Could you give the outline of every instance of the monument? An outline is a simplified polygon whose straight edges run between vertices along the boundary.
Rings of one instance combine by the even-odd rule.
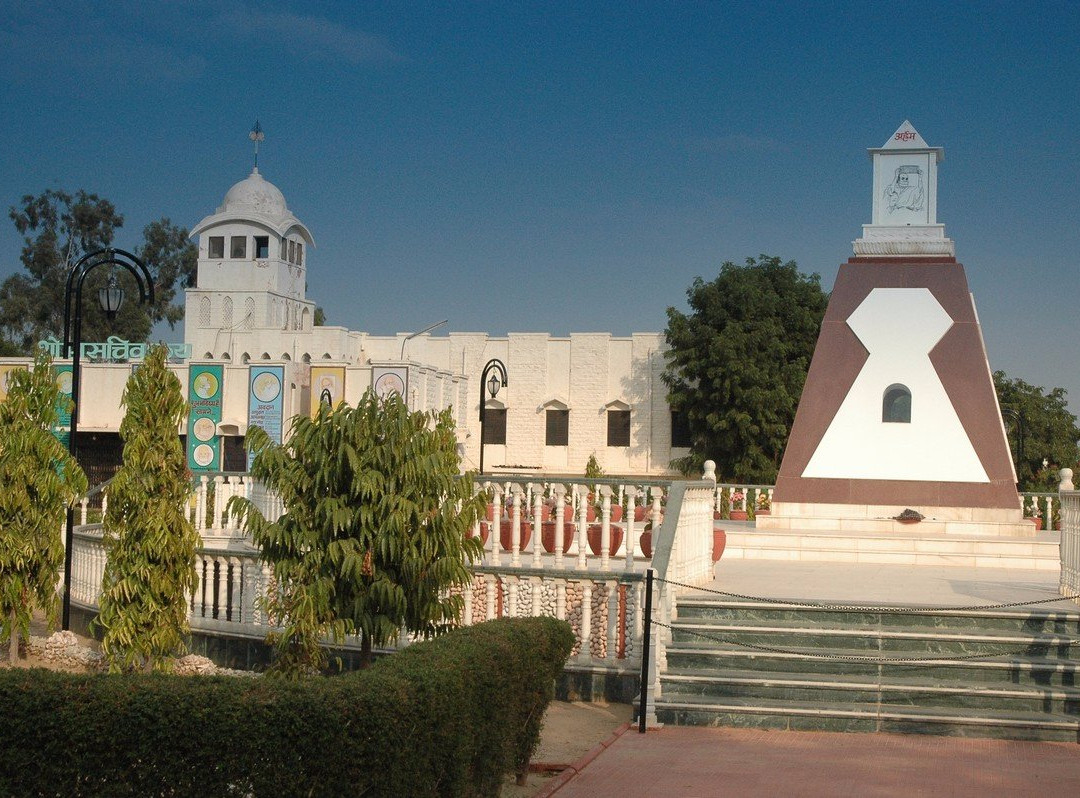
[[[775,488],[772,515],[759,518],[759,528],[883,532],[899,532],[919,516],[918,531],[1012,536],[1035,535],[1034,526],[1023,521],[1013,465],[973,299],[952,242],[937,219],[937,169],[943,158],[943,149],[929,146],[907,120],[882,147],[869,150],[873,165],[873,216],[854,245],[854,254],[838,272]]]

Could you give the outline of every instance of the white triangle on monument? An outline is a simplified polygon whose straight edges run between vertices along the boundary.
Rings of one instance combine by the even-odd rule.
[[[928,149],[929,146],[908,120],[905,120],[897,130],[882,147],[882,149],[889,150],[918,149]]]

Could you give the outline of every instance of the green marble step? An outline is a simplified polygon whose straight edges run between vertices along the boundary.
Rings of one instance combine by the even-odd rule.
[[[964,685],[909,678],[884,680],[868,676],[824,677],[799,673],[776,673],[765,675],[758,672],[725,670],[676,672],[670,670],[662,677],[663,695],[668,701],[684,696],[719,698],[763,698],[794,702],[823,702],[833,704],[870,704],[1017,711],[1055,714],[1080,717],[1080,689],[1068,687],[1047,687],[1036,685]]]
[[[889,679],[919,678],[937,682],[958,682],[964,684],[1024,684],[1065,687],[1080,685],[1080,662],[1034,656],[1020,657],[996,657],[963,660],[944,657],[925,663],[880,663],[853,658],[877,657],[876,652],[869,652],[864,649],[824,651],[820,648],[777,652],[761,652],[735,646],[672,643],[665,648],[667,667],[670,671],[729,669],[740,671],[755,671],[765,676],[779,672],[783,673],[826,674],[837,676],[877,676],[880,672]],[[835,655],[840,658],[823,658],[823,654]]]
[[[690,596],[679,598],[678,610],[680,620],[710,619],[723,622],[798,622],[802,624],[819,624],[853,628],[927,627],[948,629],[1009,630],[1033,634],[1046,633],[1080,636],[1080,611],[1031,609],[1021,610],[974,611],[970,610],[922,612],[847,611],[798,607],[790,605],[708,599]]]
[[[901,627],[879,628],[840,627],[833,625],[797,623],[766,625],[759,621],[729,623],[708,619],[688,619],[681,617],[670,628],[674,644],[697,645],[732,645],[738,643],[789,649],[834,648],[861,652],[866,655],[897,656],[952,656],[976,654],[998,656],[1046,657],[1080,662],[1080,635],[1014,633],[996,630],[954,629],[931,627],[905,628]]]
[[[1080,742],[1080,719],[1069,716],[1024,712],[999,712],[989,716],[961,709],[909,707],[857,704],[830,704],[807,702],[785,702],[766,699],[713,698],[680,696],[671,698],[664,696],[656,702],[656,718],[662,723],[676,725],[756,727],[797,730],[819,730],[861,732],[917,733],[969,737],[988,737],[1045,741]]]

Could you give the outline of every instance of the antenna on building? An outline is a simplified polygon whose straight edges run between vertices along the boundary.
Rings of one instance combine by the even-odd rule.
[[[258,154],[259,142],[264,141],[265,139],[265,135],[258,120],[257,119],[249,135],[249,139],[254,142],[254,163],[255,171],[257,171],[258,163]]]

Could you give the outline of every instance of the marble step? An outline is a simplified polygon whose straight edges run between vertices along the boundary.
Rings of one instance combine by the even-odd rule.
[[[1080,637],[1069,634],[1010,632],[1002,630],[963,629],[959,630],[930,627],[885,627],[836,626],[811,623],[800,624],[764,625],[756,621],[726,623],[708,619],[696,622],[681,619],[671,626],[672,644],[685,646],[742,645],[805,651],[840,649],[863,656],[903,658],[973,655],[1020,657],[1042,657],[1053,651],[1055,659],[1080,662]]]
[[[657,719],[662,723],[677,725],[733,726],[801,730],[823,730],[857,732],[919,733],[952,736],[981,737],[1070,742],[1080,741],[1080,717],[1023,711],[986,713],[962,708],[920,707],[894,707],[877,704],[834,704],[757,699],[663,696],[656,700]]]
[[[907,677],[899,677],[888,681],[872,676],[825,679],[801,673],[772,673],[764,677],[755,671],[712,670],[670,671],[662,679],[665,701],[676,701],[686,696],[719,700],[728,698],[781,700],[787,702],[804,702],[865,705],[878,703],[892,707],[937,707],[960,709],[1040,713],[1080,717],[1080,688],[1035,685],[960,685]]]
[[[814,562],[837,562],[1025,569],[1055,571],[1061,567],[1055,533],[1044,533],[1037,538],[1022,538],[948,534],[927,532],[900,534],[885,532],[846,533],[827,530],[764,530],[740,525],[716,524],[726,532],[726,544],[722,557],[733,559],[761,559]]]
[[[1080,685],[1080,661],[1041,656],[964,659],[943,656],[926,657],[930,662],[879,662],[864,649],[849,650],[831,649],[836,658],[807,657],[822,653],[820,649],[764,651],[741,647],[697,644],[671,644],[665,650],[668,672],[681,672],[728,670],[757,672],[763,680],[779,673],[797,673],[843,678],[866,676],[891,680],[913,678],[960,685],[1037,685],[1045,687],[1069,687]]]
[[[702,594],[690,594],[680,598],[678,605],[679,620],[690,622],[714,621],[724,623],[767,622],[773,624],[798,623],[864,629],[894,627],[913,628],[924,627],[963,631],[967,630],[982,631],[998,630],[1031,634],[1049,633],[1080,638],[1080,610],[1042,609],[1037,605],[1030,609],[1006,608],[981,610],[968,608],[948,610],[929,608],[924,611],[913,611],[913,607],[896,607],[894,612],[884,609],[841,609],[843,605],[810,607],[781,602],[743,601]]]

